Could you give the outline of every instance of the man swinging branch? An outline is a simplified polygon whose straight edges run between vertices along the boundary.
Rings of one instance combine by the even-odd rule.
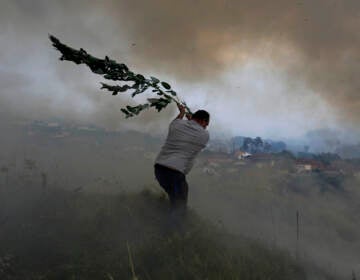
[[[186,114],[187,120],[183,119],[185,115],[185,107],[178,103],[179,115],[170,123],[167,138],[158,155],[155,161],[155,176],[161,187],[165,190],[169,197],[172,210],[184,214],[186,209],[188,193],[188,185],[186,180],[186,176],[192,168],[195,158],[198,154],[206,145],[209,139],[209,134],[206,129],[209,123],[209,113],[204,110],[198,110],[192,115]]]

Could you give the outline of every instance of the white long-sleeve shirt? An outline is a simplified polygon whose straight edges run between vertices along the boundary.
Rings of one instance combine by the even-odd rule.
[[[174,169],[186,174],[190,171],[194,163],[195,158],[200,151],[205,147],[209,139],[209,135],[208,131],[195,121],[189,120],[176,119],[170,123],[167,138],[162,148],[155,161],[155,163]]]

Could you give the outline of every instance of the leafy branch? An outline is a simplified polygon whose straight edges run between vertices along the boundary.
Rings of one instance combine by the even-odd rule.
[[[154,107],[159,112],[166,107],[172,102],[185,106],[187,113],[192,113],[185,102],[180,101],[176,93],[167,82],[161,81],[154,77],[146,78],[140,74],[136,74],[130,70],[124,63],[118,63],[105,55],[105,59],[100,59],[89,54],[83,49],[77,50],[62,43],[55,37],[49,34],[49,38],[56,49],[62,53],[60,60],[64,60],[71,61],[77,64],[85,64],[90,68],[93,73],[101,75],[107,80],[119,81],[124,82],[120,85],[110,85],[106,83],[101,83],[102,85],[101,89],[105,89],[109,91],[115,96],[119,93],[130,92],[133,98],[137,95],[143,93],[148,90],[150,90],[159,97],[155,98],[148,98],[146,103],[135,106],[128,106],[120,109],[126,116],[126,118],[138,115],[142,110]]]

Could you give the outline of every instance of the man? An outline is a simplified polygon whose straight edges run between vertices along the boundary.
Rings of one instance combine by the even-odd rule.
[[[167,138],[160,152],[155,161],[155,176],[161,186],[167,193],[173,210],[178,210],[184,214],[186,209],[188,190],[188,185],[185,177],[191,169],[193,165],[196,156],[206,145],[209,139],[209,134],[206,128],[209,123],[209,113],[203,110],[199,110],[192,115],[186,114],[188,120],[184,120],[185,112],[185,107],[178,103],[179,115],[170,123]]]

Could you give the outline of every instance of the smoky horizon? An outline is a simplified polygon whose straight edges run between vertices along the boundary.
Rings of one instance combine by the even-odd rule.
[[[359,138],[359,62],[360,36],[358,31],[360,7],[358,1],[291,1],[277,0],[270,3],[262,1],[168,1],[117,1],[107,0],[101,3],[95,3],[63,1],[59,3],[36,0],[31,5],[24,1],[6,1],[1,3],[0,68],[2,89],[0,110],[3,115],[39,119],[61,118],[68,121],[92,123],[110,129],[133,129],[163,133],[168,122],[176,113],[175,105],[160,114],[150,111],[132,120],[125,120],[119,109],[125,105],[138,103],[141,99],[133,99],[125,94],[113,98],[100,90],[101,79],[84,67],[67,62],[58,62],[59,54],[51,46],[47,36],[52,33],[65,43],[77,49],[82,48],[94,55],[102,58],[106,56],[128,65],[131,69],[148,77],[155,76],[170,83],[193,110],[203,108],[212,114],[212,122],[209,129],[220,134],[289,138],[301,137],[311,130],[324,129],[338,131],[343,139],[351,139],[355,143]]]

